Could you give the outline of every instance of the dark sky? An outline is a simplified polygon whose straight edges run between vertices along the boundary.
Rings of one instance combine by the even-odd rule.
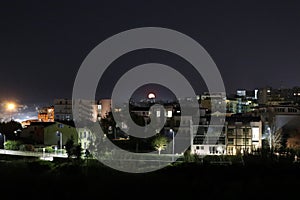
[[[0,87],[0,99],[17,99],[22,102],[27,103],[52,102],[54,98],[71,98],[73,84],[77,72],[83,60],[93,48],[107,38],[122,31],[129,29],[148,26],[164,27],[179,31],[191,37],[200,43],[212,57],[219,69],[224,80],[226,91],[231,92],[238,88],[252,89],[269,85],[277,88],[282,86],[287,87],[300,86],[300,4],[295,1],[248,1],[198,1],[194,3],[183,1],[136,1],[83,1],[79,3],[72,1],[18,1],[0,1],[0,64],[1,68]],[[155,60],[152,55],[134,59],[137,64],[143,59]],[[176,59],[168,58],[163,62],[174,64]],[[121,70],[117,68],[122,66],[120,64],[112,71],[116,72],[116,78]],[[132,60],[127,58],[122,65],[127,66]],[[195,89],[201,90],[202,86],[196,83]]]

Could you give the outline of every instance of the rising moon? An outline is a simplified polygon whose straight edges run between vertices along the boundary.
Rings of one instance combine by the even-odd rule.
[[[154,93],[149,93],[148,96],[149,99],[154,99],[156,97]]]

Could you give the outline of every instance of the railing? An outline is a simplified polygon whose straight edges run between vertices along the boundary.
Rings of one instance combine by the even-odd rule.
[[[67,156],[67,154],[59,153],[53,153],[39,152],[25,151],[9,150],[0,149],[0,154],[13,155],[25,156],[42,157],[62,157],[66,158]]]

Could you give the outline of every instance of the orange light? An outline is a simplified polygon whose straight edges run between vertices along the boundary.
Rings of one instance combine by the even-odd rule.
[[[7,109],[10,111],[14,110],[16,107],[17,106],[13,103],[8,103],[7,105]]]

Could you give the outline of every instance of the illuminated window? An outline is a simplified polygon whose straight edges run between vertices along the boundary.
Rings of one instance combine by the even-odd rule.
[[[252,140],[255,141],[259,141],[259,127],[252,127]]]
[[[156,116],[159,117],[160,117],[160,111],[156,111]]]
[[[168,111],[167,113],[167,117],[172,117],[172,111]]]

